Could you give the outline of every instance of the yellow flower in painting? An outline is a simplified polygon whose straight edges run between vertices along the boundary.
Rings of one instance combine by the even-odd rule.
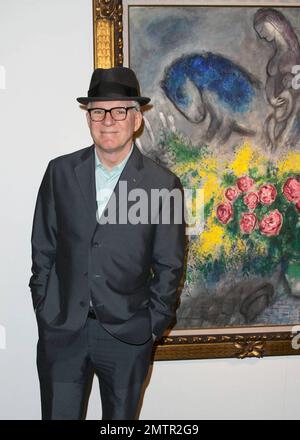
[[[300,173],[300,153],[292,151],[291,151],[283,158],[279,159],[278,168],[278,176],[281,177],[285,174],[288,173]]]
[[[220,188],[219,180],[218,179],[216,175],[212,174],[207,174],[204,179],[203,183],[202,188],[204,192],[204,202],[208,204],[209,201],[213,196],[219,192]]]
[[[241,176],[247,173],[251,163],[252,166],[253,152],[253,150],[250,143],[249,142],[245,142],[237,152],[234,159],[232,163],[228,164],[228,168],[232,170],[236,176]]]
[[[225,231],[223,225],[215,224],[213,220],[215,216],[212,214],[207,220],[205,228],[203,232],[199,235],[197,240],[192,247],[193,251],[201,258],[202,257],[204,258],[210,256],[216,257],[220,248],[223,243]]]
[[[266,169],[266,158],[257,149],[253,148],[250,142],[245,142],[239,149],[236,153],[233,161],[227,164],[226,168],[232,171],[236,176],[240,177],[248,173],[250,168],[256,168],[262,175]]]
[[[199,174],[201,175],[206,172],[209,173],[216,173],[220,167],[220,164],[216,157],[206,157],[202,159],[201,160]]]
[[[176,166],[172,170],[180,177],[184,176],[188,177],[188,182],[190,186],[194,188],[203,189],[204,193],[204,200],[206,204],[219,190],[220,186],[218,176],[218,170],[220,166],[217,159],[212,157],[208,157],[203,159],[202,159],[200,163],[194,162],[189,162],[185,164]],[[191,172],[198,172],[195,175],[191,175]]]
[[[200,236],[199,245],[200,249],[199,250],[202,255],[205,256],[211,255],[214,256],[221,245],[222,245],[224,236],[224,228],[218,225],[212,225],[208,230],[204,230]]]
[[[198,169],[199,165],[195,162],[188,162],[174,167],[173,170],[178,176],[183,176],[187,173]]]

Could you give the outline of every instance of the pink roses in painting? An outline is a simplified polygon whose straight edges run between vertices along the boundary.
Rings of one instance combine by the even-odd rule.
[[[271,208],[278,196],[278,192],[274,184],[269,183],[265,183],[256,188],[254,179],[246,175],[237,179],[235,185],[225,189],[225,199],[227,200],[217,206],[216,214],[218,219],[221,223],[226,224],[235,217],[235,212],[234,205],[236,201],[242,197],[243,205],[248,211],[240,212],[239,219],[239,227],[242,234],[251,234],[256,228],[262,234],[269,237],[278,235],[283,224],[283,215],[277,207]],[[285,197],[287,201],[294,204],[296,209],[300,212],[300,181],[295,177],[289,177],[285,182],[281,190],[281,194]],[[263,213],[260,219],[255,211],[258,206],[263,206],[270,209]]]

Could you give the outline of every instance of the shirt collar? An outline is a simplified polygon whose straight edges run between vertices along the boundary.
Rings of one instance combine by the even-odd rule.
[[[95,161],[95,168],[99,167],[103,170],[110,173],[120,171],[124,168],[131,154],[132,154],[133,148],[134,143],[132,143],[131,148],[129,152],[125,158],[124,157],[123,161],[116,165],[110,170],[109,171],[107,167],[105,167],[99,158],[96,152],[96,147],[94,147]]]

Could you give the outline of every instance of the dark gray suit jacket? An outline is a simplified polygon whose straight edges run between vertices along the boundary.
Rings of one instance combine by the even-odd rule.
[[[56,158],[49,162],[38,193],[34,215],[31,241],[32,245],[32,274],[29,285],[40,331],[62,330],[67,333],[76,331],[83,327],[86,320],[91,299],[98,319],[109,332],[121,340],[129,343],[142,344],[150,338],[152,331],[159,338],[176,315],[175,308],[179,283],[183,272],[185,239],[185,228],[184,221],[177,225],[174,221],[166,225],[160,220],[158,224],[99,224],[96,217],[97,203],[96,198],[94,145]],[[152,188],[163,189],[182,188],[179,179],[172,173],[141,154],[135,144],[133,151],[124,169],[114,190],[117,202],[116,215],[118,215],[118,189],[120,181],[126,181],[128,189],[143,188],[149,196]],[[128,201],[128,211],[134,203]],[[159,210],[165,201],[160,200]],[[108,206],[102,216],[107,214]],[[183,201],[181,208],[183,217]]]

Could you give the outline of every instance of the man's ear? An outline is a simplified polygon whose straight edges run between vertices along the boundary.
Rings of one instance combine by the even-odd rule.
[[[137,113],[136,111],[135,117],[135,121],[134,132],[138,131],[141,126],[143,118],[143,116],[141,112],[139,110]]]

